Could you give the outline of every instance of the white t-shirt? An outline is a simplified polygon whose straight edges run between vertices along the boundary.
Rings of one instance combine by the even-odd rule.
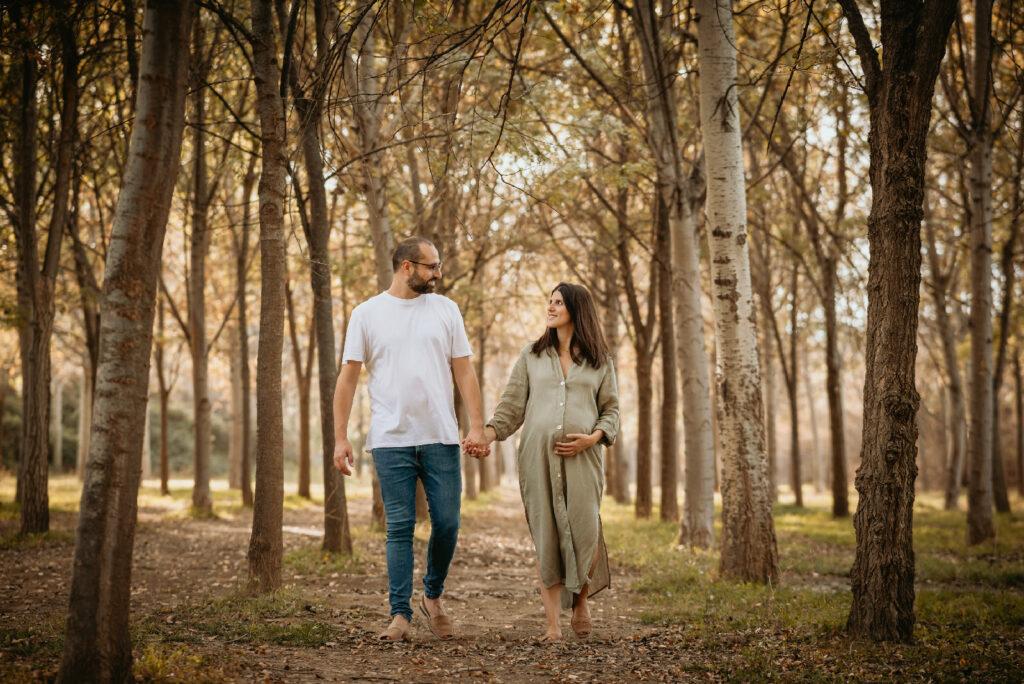
[[[454,408],[454,392],[450,360],[473,355],[457,303],[439,294],[424,294],[408,300],[396,297],[385,291],[358,305],[351,314],[344,345],[343,362],[353,361],[362,362],[370,373],[368,386],[371,405],[371,423],[364,449],[414,446],[434,443],[459,444],[459,434]]]

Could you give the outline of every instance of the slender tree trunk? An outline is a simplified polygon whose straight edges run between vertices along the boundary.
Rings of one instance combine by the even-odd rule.
[[[62,423],[63,403],[63,382],[61,378],[55,377],[52,382],[52,401],[50,414],[51,422],[51,466],[55,472],[59,474],[63,466],[63,427]]]
[[[883,641],[910,641],[914,623],[914,559],[912,531],[917,432],[915,417],[920,401],[915,385],[921,254],[920,230],[923,211],[926,145],[935,82],[956,8],[955,0],[931,0],[894,6],[881,19],[883,66],[855,0],[839,0],[860,59],[870,112],[869,150],[872,203],[867,223],[870,251],[862,450],[855,482],[859,497],[854,523],[857,545],[851,580],[853,599],[846,629],[854,636]]]
[[[241,374],[241,362],[238,346],[238,331],[231,331],[232,337],[230,344],[230,436],[228,455],[228,481],[230,489],[239,489],[241,484],[241,460],[243,435]]]
[[[698,18],[701,126],[707,162],[707,211],[714,290],[718,360],[723,373],[718,391],[719,421],[723,459],[722,484],[722,506],[723,528],[720,570],[724,576],[748,581],[776,583],[778,576],[778,557],[766,468],[765,435],[756,336],[754,325],[746,224],[746,210],[741,133],[738,112],[735,44],[730,1],[697,0],[695,7]]]
[[[1001,250],[1000,267],[1003,282],[999,315],[999,338],[993,374],[992,458],[993,462],[993,491],[996,510],[1001,513],[1010,513],[1010,507],[1001,446],[1000,411],[1001,406],[999,398],[1006,362],[1015,292],[1015,279],[1014,252],[1019,233],[1020,201],[1020,193],[1015,190],[1013,211],[1009,234]],[[1017,184],[1020,184],[1023,160],[1018,160]],[[1024,140],[1020,144],[1024,149]]]
[[[652,512],[652,481],[651,462],[652,440],[652,409],[653,379],[652,374],[653,354],[637,349],[636,373],[637,383],[637,420],[636,477],[635,514],[637,518],[649,518]],[[651,296],[655,296],[655,292],[651,291]]]
[[[189,26],[192,15],[191,2],[147,1],[144,19],[140,82],[135,121],[147,125],[133,125],[123,183],[116,207],[104,276],[102,328],[94,410],[94,428],[80,507],[63,656],[58,681],[130,681],[132,658],[129,624],[132,554],[136,516],[156,291],[164,235],[180,158],[189,52]]]
[[[802,470],[799,425],[798,398],[798,345],[799,337],[797,328],[799,273],[798,269],[794,263],[791,280],[791,295],[789,348],[789,373],[787,377],[787,389],[789,402],[791,429],[790,436],[791,480],[790,484],[794,494],[796,507],[803,507],[802,486]]]
[[[1019,347],[1015,347],[1013,362],[1015,387],[1016,439],[1015,443],[1016,447],[1017,479],[1018,493],[1024,499],[1024,389],[1022,389],[1022,379]]]
[[[810,372],[810,355],[806,349],[803,358],[801,377],[803,382],[804,394],[806,401],[807,411],[812,437],[812,456],[814,464],[814,487],[817,494],[825,491],[825,474],[826,468],[825,459],[822,453],[819,436],[818,417],[814,393],[812,391]]]
[[[482,396],[484,396],[486,375],[486,353],[487,333],[486,328],[481,322],[477,331],[477,345],[475,361],[476,367],[476,372]],[[495,459],[492,455],[483,460],[479,461],[479,492],[485,492],[492,488],[492,470],[491,465]],[[487,415],[487,409],[485,405],[483,414]]]
[[[157,373],[160,421],[159,463],[161,486],[161,494],[166,495],[170,494],[169,485],[169,454],[168,450],[169,404],[170,389],[165,372],[164,359],[166,341],[165,334],[165,311],[164,302],[161,298],[158,303],[157,328],[154,353]]]
[[[832,513],[834,518],[844,518],[849,516],[848,484],[846,466],[844,414],[842,394],[842,360],[839,352],[836,307],[836,261],[834,253],[826,259],[823,277],[826,336],[826,392],[828,399],[831,448],[831,467]]]
[[[657,248],[660,254],[656,264],[659,270],[658,289],[658,298],[661,344],[662,396],[660,422],[660,474],[661,496],[660,518],[664,521],[678,522],[680,517],[678,503],[678,465],[677,446],[678,389],[673,291],[673,271],[671,263],[672,245],[672,235],[668,219],[668,208],[659,197],[657,214]]]
[[[282,523],[283,511],[283,419],[281,386],[285,304],[285,242],[283,220],[286,198],[285,118],[279,86],[280,76],[277,41],[271,0],[252,0],[253,59],[261,142],[261,170],[258,189],[261,263],[260,331],[257,359],[256,481],[252,531],[248,553],[250,591],[264,594],[280,587],[283,555]]]
[[[21,456],[18,473],[18,499],[20,503],[20,534],[45,532],[49,529],[48,470],[49,388],[51,371],[50,344],[53,328],[55,288],[63,234],[68,218],[68,204],[77,120],[78,86],[75,29],[70,23],[70,8],[62,4],[63,18],[58,21],[62,63],[61,126],[56,163],[53,201],[42,268],[39,263],[39,249],[36,232],[38,81],[37,50],[32,36],[35,19],[31,6],[12,8],[13,25],[22,54],[15,60],[17,77],[21,86],[17,107],[18,133],[14,148],[14,202],[17,218],[15,237],[17,252],[16,282],[19,325],[19,343],[22,377],[22,407]],[[29,16],[22,16],[23,9],[28,9]]]
[[[991,269],[992,237],[992,137],[989,125],[989,69],[991,53],[991,0],[975,0],[975,46],[974,97],[980,101],[972,109],[972,128],[968,143],[968,166],[971,208],[971,297],[970,320],[971,346],[970,423],[968,437],[968,458],[970,465],[968,488],[967,539],[969,544],[977,544],[995,537],[993,517],[993,415],[994,411],[993,378],[992,274]]]
[[[930,290],[933,296],[937,326],[942,344],[942,353],[947,377],[951,411],[952,448],[946,475],[944,502],[946,511],[957,509],[966,449],[966,408],[955,337],[947,306],[947,295],[951,274],[944,272],[939,259],[932,222],[926,218],[924,226],[927,243],[927,256],[932,279]]]
[[[310,414],[312,362],[316,346],[311,334],[307,348],[307,358],[304,365],[299,340],[293,297],[289,278],[285,285],[285,297],[292,357],[296,378],[299,412],[298,484],[297,489],[299,497],[311,498],[310,487]],[[315,331],[315,319],[313,325]]]
[[[251,484],[253,447],[252,430],[251,372],[249,346],[247,296],[247,271],[249,251],[249,241],[252,219],[252,192],[256,182],[255,173],[255,156],[250,163],[243,181],[242,201],[243,205],[243,216],[240,228],[240,237],[236,257],[236,286],[239,354],[241,367],[242,418],[241,473],[241,496],[243,507],[253,507],[253,493]]]
[[[92,420],[94,392],[94,377],[91,366],[92,362],[89,354],[85,352],[82,356],[82,374],[80,388],[78,432],[78,447],[76,457],[76,475],[81,479],[84,475],[84,471],[89,449]]]
[[[333,295],[331,291],[331,258],[329,250],[331,223],[329,219],[324,181],[322,149],[319,133],[322,116],[323,94],[319,94],[295,104],[303,122],[301,144],[309,189],[310,217],[308,240],[310,252],[310,283],[314,299],[315,332],[318,355],[318,369],[322,472],[325,492],[323,551],[352,554],[352,544],[344,479],[333,465],[334,431],[332,399],[337,373],[335,354]],[[326,29],[327,9],[323,0],[314,0],[314,12],[316,25],[317,75],[322,76],[329,58]]]
[[[193,110],[196,124],[192,127],[193,177],[192,231],[190,238],[190,260],[188,312],[189,338],[192,366],[194,429],[194,483],[192,495],[193,510],[201,515],[212,515],[213,509],[210,491],[211,425],[211,408],[208,377],[208,355],[205,324],[205,265],[210,243],[208,216],[210,195],[206,159],[205,107],[206,63],[201,57],[205,46],[205,33],[201,17],[197,16],[193,23],[193,53],[197,58],[192,80]]]
[[[603,250],[601,258],[601,268],[604,284],[604,312],[603,319],[604,333],[610,352],[612,365],[617,366],[618,359],[620,302],[619,303],[620,288],[615,263],[608,250]],[[628,485],[621,471],[620,462],[624,460],[621,448],[616,444],[605,449],[606,492],[618,503],[628,503]]]

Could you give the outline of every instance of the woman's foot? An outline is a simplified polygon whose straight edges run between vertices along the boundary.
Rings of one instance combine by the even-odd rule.
[[[562,642],[564,639],[560,629],[553,630],[549,628],[544,635],[541,636],[536,639],[537,643],[555,643]]]
[[[570,623],[575,634],[579,637],[585,637],[590,634],[592,627],[591,617],[588,606],[585,602],[578,602],[573,611],[573,615]]]

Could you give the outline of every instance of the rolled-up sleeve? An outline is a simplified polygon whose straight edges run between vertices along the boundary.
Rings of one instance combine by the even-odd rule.
[[[517,360],[512,370],[507,384],[492,418],[487,424],[494,429],[498,440],[503,441],[516,432],[523,425],[529,393],[529,382],[526,357],[524,352]]]
[[[619,404],[616,375],[613,365],[610,360],[605,363],[605,372],[597,396],[597,405],[599,416],[594,428],[602,430],[604,434],[600,442],[609,447],[614,444],[619,430]]]

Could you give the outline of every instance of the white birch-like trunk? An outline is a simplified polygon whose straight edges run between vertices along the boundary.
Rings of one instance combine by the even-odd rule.
[[[93,375],[91,369],[91,358],[87,350],[82,356],[83,361],[80,388],[78,432],[78,447],[76,457],[76,473],[79,478],[83,477],[90,444],[93,407]]]
[[[724,576],[748,581],[775,582],[778,577],[778,560],[768,483],[756,332],[754,322],[746,224],[745,184],[736,78],[736,57],[731,2],[719,0],[696,0],[699,50],[701,126],[707,163],[707,212],[715,311],[718,363],[722,372],[718,390],[720,443],[722,456],[723,533],[720,570]]]
[[[55,473],[59,473],[62,466],[63,456],[62,422],[63,400],[63,389],[64,383],[61,377],[55,375],[52,379],[50,420],[51,424],[51,466]]]
[[[970,325],[971,349],[970,422],[968,436],[968,460],[970,471],[968,486],[967,540],[970,545],[994,538],[993,505],[993,382],[992,263],[992,136],[989,129],[988,102],[989,96],[989,66],[991,58],[991,0],[978,0],[975,4],[976,20],[975,30],[974,109],[968,156],[971,209],[971,294]]]
[[[113,221],[105,268],[99,358],[97,369],[93,430],[80,507],[63,652],[58,681],[131,681],[132,655],[129,621],[132,559],[158,273],[171,200],[179,167],[189,55],[189,27],[193,12],[191,2],[147,1],[144,17],[139,86],[127,160]]]

